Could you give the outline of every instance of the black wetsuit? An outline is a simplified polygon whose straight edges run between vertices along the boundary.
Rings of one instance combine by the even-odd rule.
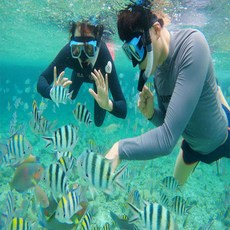
[[[43,97],[51,99],[50,96],[51,85],[53,82],[53,72],[54,66],[56,66],[58,75],[67,68],[73,69],[71,79],[72,83],[69,88],[70,93],[73,90],[72,99],[75,99],[83,82],[92,83],[94,87],[94,91],[97,92],[96,86],[91,76],[91,72],[86,70],[82,69],[78,60],[73,58],[72,59],[69,42],[63,48],[52,62],[47,68],[40,76],[37,85],[37,90]],[[125,118],[127,113],[127,108],[126,101],[123,94],[117,75],[113,61],[106,44],[102,40],[101,44],[100,49],[97,60],[93,68],[101,71],[104,77],[105,75],[105,67],[110,60],[112,64],[112,71],[109,75],[108,80],[109,89],[113,98],[113,109],[110,113],[117,117],[121,118]],[[106,111],[100,107],[96,101],[94,103],[94,121],[96,126],[101,126],[103,122],[105,117]]]

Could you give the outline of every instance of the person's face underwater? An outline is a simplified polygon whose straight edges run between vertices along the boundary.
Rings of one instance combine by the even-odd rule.
[[[84,36],[81,35],[80,28],[76,28],[74,36],[70,44],[71,48],[72,57],[78,59],[80,63],[82,68],[87,68],[95,63],[95,59],[97,58],[97,52],[99,48],[98,48],[96,39],[94,35],[89,29],[84,31]]]

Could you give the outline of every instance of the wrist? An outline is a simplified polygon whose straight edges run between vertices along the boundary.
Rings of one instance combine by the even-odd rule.
[[[153,120],[152,119],[154,115],[154,111],[153,109],[152,115],[146,118],[149,120]]]
[[[110,112],[113,110],[113,102],[109,99],[108,107],[105,109]]]

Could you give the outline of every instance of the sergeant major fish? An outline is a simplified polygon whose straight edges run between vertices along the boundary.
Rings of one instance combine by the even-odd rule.
[[[51,137],[43,137],[47,142],[46,148],[52,144],[54,145],[54,150],[61,151],[72,151],[76,145],[78,140],[78,127],[71,124],[72,125],[65,125],[59,128],[53,132],[53,136]]]
[[[43,180],[47,186],[48,186],[52,193],[55,200],[56,201],[58,196],[59,197],[65,195],[69,192],[68,184],[68,180],[64,172],[59,164],[51,164],[46,170],[44,175]]]
[[[105,193],[110,194],[112,191],[113,185],[114,183],[119,186],[119,187],[124,188],[120,180],[121,177],[124,170],[126,169],[127,165],[124,165],[119,171],[115,172],[113,172],[112,166],[112,162],[97,154],[90,150],[87,150],[84,152],[78,157],[77,161],[77,165],[79,173],[79,174],[91,184],[95,187],[100,189],[104,191]]]
[[[145,229],[152,230],[165,229],[169,230],[173,230],[177,229],[177,227],[170,213],[166,208],[161,205],[157,203],[147,203],[147,201],[143,211],[139,209],[132,204],[128,203],[129,205],[135,213],[136,215],[128,222],[132,223],[136,220],[141,219],[143,224],[145,227]]]
[[[73,110],[74,117],[81,122],[84,122],[87,126],[91,125],[92,121],[91,118],[91,114],[84,104],[79,103],[75,106],[77,107]]]
[[[24,135],[15,133],[17,134],[12,135],[9,139],[8,138],[7,144],[0,144],[0,152],[2,152],[1,158],[0,160],[1,160],[8,165],[15,165],[19,163],[24,159],[31,154],[32,150],[32,147],[30,143],[25,137]]]
[[[62,196],[58,204],[56,212],[55,217],[59,222],[64,223],[72,224],[73,222],[71,219],[72,216],[83,208],[81,207],[80,203],[83,201],[83,197],[81,193],[80,188],[77,189],[73,191],[71,191],[66,195]]]
[[[55,102],[58,107],[59,107],[59,103],[61,103],[66,104],[68,100],[71,100],[73,91],[72,91],[69,93],[67,88],[65,88],[61,85],[56,85],[58,86],[53,86],[50,92],[50,96],[53,102]]]

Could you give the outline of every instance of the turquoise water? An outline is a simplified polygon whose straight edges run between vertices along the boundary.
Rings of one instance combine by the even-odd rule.
[[[93,112],[92,99],[88,92],[89,85],[85,84],[81,89],[79,95],[75,101],[66,105],[60,105],[59,109],[51,101],[45,100],[36,92],[36,84],[40,74],[54,58],[58,52],[68,41],[68,20],[75,18],[79,14],[98,14],[103,11],[108,17],[108,24],[116,31],[115,24],[116,18],[114,12],[126,1],[58,1],[46,0],[41,1],[17,0],[9,1],[1,0],[0,5],[0,21],[1,27],[0,46],[0,138],[3,143],[9,136],[10,124],[14,118],[18,125],[22,124],[26,131],[26,136],[33,147],[33,154],[40,157],[40,161],[47,166],[55,160],[52,151],[44,148],[45,143],[41,136],[34,134],[28,125],[32,117],[32,103],[34,98],[40,105],[41,101],[46,107],[43,113],[46,118],[51,121],[58,120],[58,127],[70,123],[78,124],[71,113],[77,102],[86,103],[89,110]],[[229,76],[230,70],[230,34],[229,30],[230,20],[230,5],[228,0],[203,1],[156,1],[164,3],[164,7],[171,17],[172,22],[169,28],[173,29],[177,27],[192,27],[200,29],[205,35],[210,45],[217,77],[226,97],[230,104],[230,80]],[[211,229],[230,229],[230,226],[226,224],[225,212],[230,205],[230,160],[222,159],[221,164],[221,173],[218,177],[215,163],[211,165],[199,164],[195,171],[181,190],[184,198],[195,203],[187,217],[174,215],[180,229],[197,229],[205,225],[213,218],[214,222]],[[136,107],[137,95],[136,87],[138,82],[133,80],[139,70],[134,69],[121,50],[121,44],[116,35],[112,38],[115,45],[115,63],[120,82],[128,104],[128,114],[125,120],[118,119],[108,114],[102,127],[98,128],[94,126],[88,127],[80,124],[79,141],[74,152],[76,158],[89,144],[89,140],[93,139],[95,143],[104,153],[117,141],[123,138],[136,136],[152,128],[149,124],[141,115]],[[126,179],[126,187],[139,190],[145,200],[159,202],[159,197],[161,182],[166,176],[172,175],[174,165],[179,147],[178,143],[171,155],[146,162],[129,162],[130,173],[133,177]],[[95,204],[99,211],[94,217],[93,221],[102,227],[105,222],[112,222],[109,213],[110,209],[121,215],[126,211],[125,202],[129,199],[127,190],[113,200],[108,201],[102,196],[96,200]],[[8,183],[15,173],[12,169],[2,165],[0,169],[0,201],[4,200],[9,187]],[[38,222],[38,216],[36,211],[32,211],[30,207],[24,217],[30,222]],[[21,206],[22,195],[14,191],[14,195],[18,198],[17,209]],[[66,70],[66,76],[70,76],[70,70]],[[5,208],[0,204],[0,210]],[[95,2],[99,5],[94,7]]]

